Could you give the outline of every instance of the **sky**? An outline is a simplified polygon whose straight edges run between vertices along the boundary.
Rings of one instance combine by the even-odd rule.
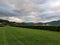
[[[5,19],[10,21],[21,22],[48,22],[58,20],[60,20],[60,0],[0,0],[0,19]]]

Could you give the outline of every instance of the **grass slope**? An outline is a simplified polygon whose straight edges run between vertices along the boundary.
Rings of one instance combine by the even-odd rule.
[[[60,33],[58,32],[52,32],[48,31],[38,30],[31,29],[21,28],[12,27],[6,26],[8,27],[0,27],[0,45],[60,45]]]

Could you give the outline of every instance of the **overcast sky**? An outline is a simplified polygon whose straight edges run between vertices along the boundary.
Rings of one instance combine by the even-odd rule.
[[[8,19],[9,21],[22,22],[47,22],[51,21],[60,20],[60,0],[0,0],[0,18],[3,19]]]

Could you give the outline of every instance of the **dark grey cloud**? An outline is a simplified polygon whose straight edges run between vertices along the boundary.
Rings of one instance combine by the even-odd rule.
[[[4,16],[3,17],[5,16],[6,18],[8,16],[9,18],[10,16],[9,21],[11,17],[12,18],[13,16],[13,20],[16,19],[14,20],[18,19],[19,21],[19,19],[24,21],[27,22],[47,22],[55,20],[60,20],[60,0],[0,0],[0,17]],[[15,16],[16,18],[17,19],[14,18]]]

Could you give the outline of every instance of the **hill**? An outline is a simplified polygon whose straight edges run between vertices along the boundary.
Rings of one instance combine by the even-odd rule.
[[[60,20],[56,21],[49,22],[46,24],[55,25],[60,26]]]
[[[41,30],[31,29],[23,28],[19,28],[7,26],[5,27],[0,27],[0,45],[60,45],[60,32],[56,32],[48,31]]]
[[[5,26],[9,24],[9,21],[7,20],[0,19],[0,27],[3,26]]]

